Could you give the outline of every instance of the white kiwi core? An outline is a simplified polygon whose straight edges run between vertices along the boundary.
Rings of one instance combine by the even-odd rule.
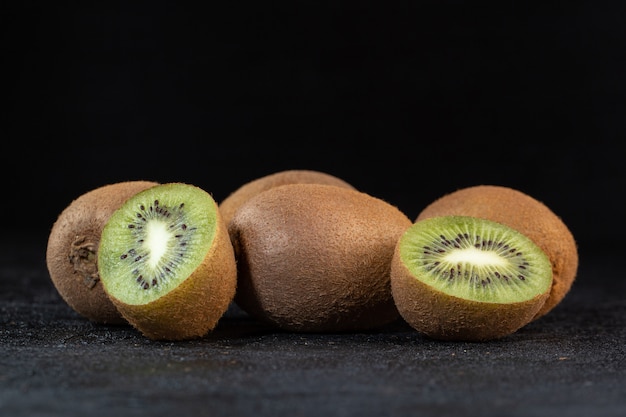
[[[479,267],[482,266],[505,266],[507,263],[505,259],[493,252],[488,252],[477,249],[474,247],[470,247],[462,249],[450,253],[442,258],[446,261],[455,264],[462,262],[463,263],[471,263]]]
[[[415,223],[405,232],[400,241],[399,249],[402,261],[414,277],[439,291],[456,297],[480,302],[499,303],[509,303],[526,301],[544,293],[550,289],[552,282],[552,269],[548,257],[538,246],[527,237],[505,225],[487,220],[464,216],[445,216],[422,220]]]
[[[167,230],[167,223],[156,220],[147,224],[146,233],[146,239],[142,246],[144,247],[149,254],[147,262],[149,267],[153,269],[157,267],[157,266],[168,249],[170,240],[173,234]]]

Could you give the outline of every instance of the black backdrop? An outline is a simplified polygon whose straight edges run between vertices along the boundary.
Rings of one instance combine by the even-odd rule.
[[[482,183],[506,185],[522,190],[545,202],[570,226],[583,252],[601,250],[608,241],[619,243],[624,230],[622,196],[625,189],[623,140],[626,132],[626,33],[624,26],[626,2],[570,2],[559,8],[547,2],[479,2],[442,0],[409,2],[403,6],[390,2],[232,2],[201,8],[178,2],[76,2],[71,6],[54,2],[24,2],[2,6],[3,112],[2,116],[3,234],[47,234],[58,213],[76,196],[105,183],[131,179],[190,182],[207,190],[219,201],[247,180],[285,169],[317,169],[341,177],[366,192],[395,204],[412,218],[433,199],[461,187]]]

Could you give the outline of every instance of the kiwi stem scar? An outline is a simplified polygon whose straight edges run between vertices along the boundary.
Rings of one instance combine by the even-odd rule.
[[[99,280],[99,276],[97,267],[96,248],[96,244],[90,241],[84,236],[76,236],[75,240],[72,243],[68,257],[68,259],[73,266],[74,271],[81,275],[83,279],[83,283],[90,289],[94,288]]]

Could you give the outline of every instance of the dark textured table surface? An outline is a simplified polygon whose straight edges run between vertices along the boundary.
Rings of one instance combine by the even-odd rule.
[[[233,306],[210,335],[200,340],[180,342],[153,342],[130,327],[95,325],[75,314],[60,298],[49,280],[44,261],[45,238],[33,238],[29,242],[3,241],[0,259],[0,416],[166,416],[177,415],[238,416],[373,416],[396,415],[471,416],[625,416],[626,412],[626,286],[620,257],[607,254],[582,256],[578,278],[565,300],[552,312],[503,340],[480,343],[452,343],[429,340],[400,322],[374,332],[347,334],[295,334],[276,330],[256,322]]]

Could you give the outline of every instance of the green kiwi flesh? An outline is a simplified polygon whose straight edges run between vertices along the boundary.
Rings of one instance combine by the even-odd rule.
[[[392,293],[398,310],[407,323],[433,339],[475,341],[495,339],[509,335],[529,323],[548,297],[552,282],[552,269],[547,255],[529,238],[508,226],[492,221],[466,216],[439,216],[415,222],[400,238],[394,253],[391,272]]]
[[[233,250],[228,234],[216,204],[210,194],[196,186],[180,183],[172,183],[156,186],[135,195],[113,213],[103,230],[98,257],[101,279],[105,290],[122,315],[134,326],[150,339],[177,340],[201,337],[213,329],[234,297],[236,282],[236,268]]]

